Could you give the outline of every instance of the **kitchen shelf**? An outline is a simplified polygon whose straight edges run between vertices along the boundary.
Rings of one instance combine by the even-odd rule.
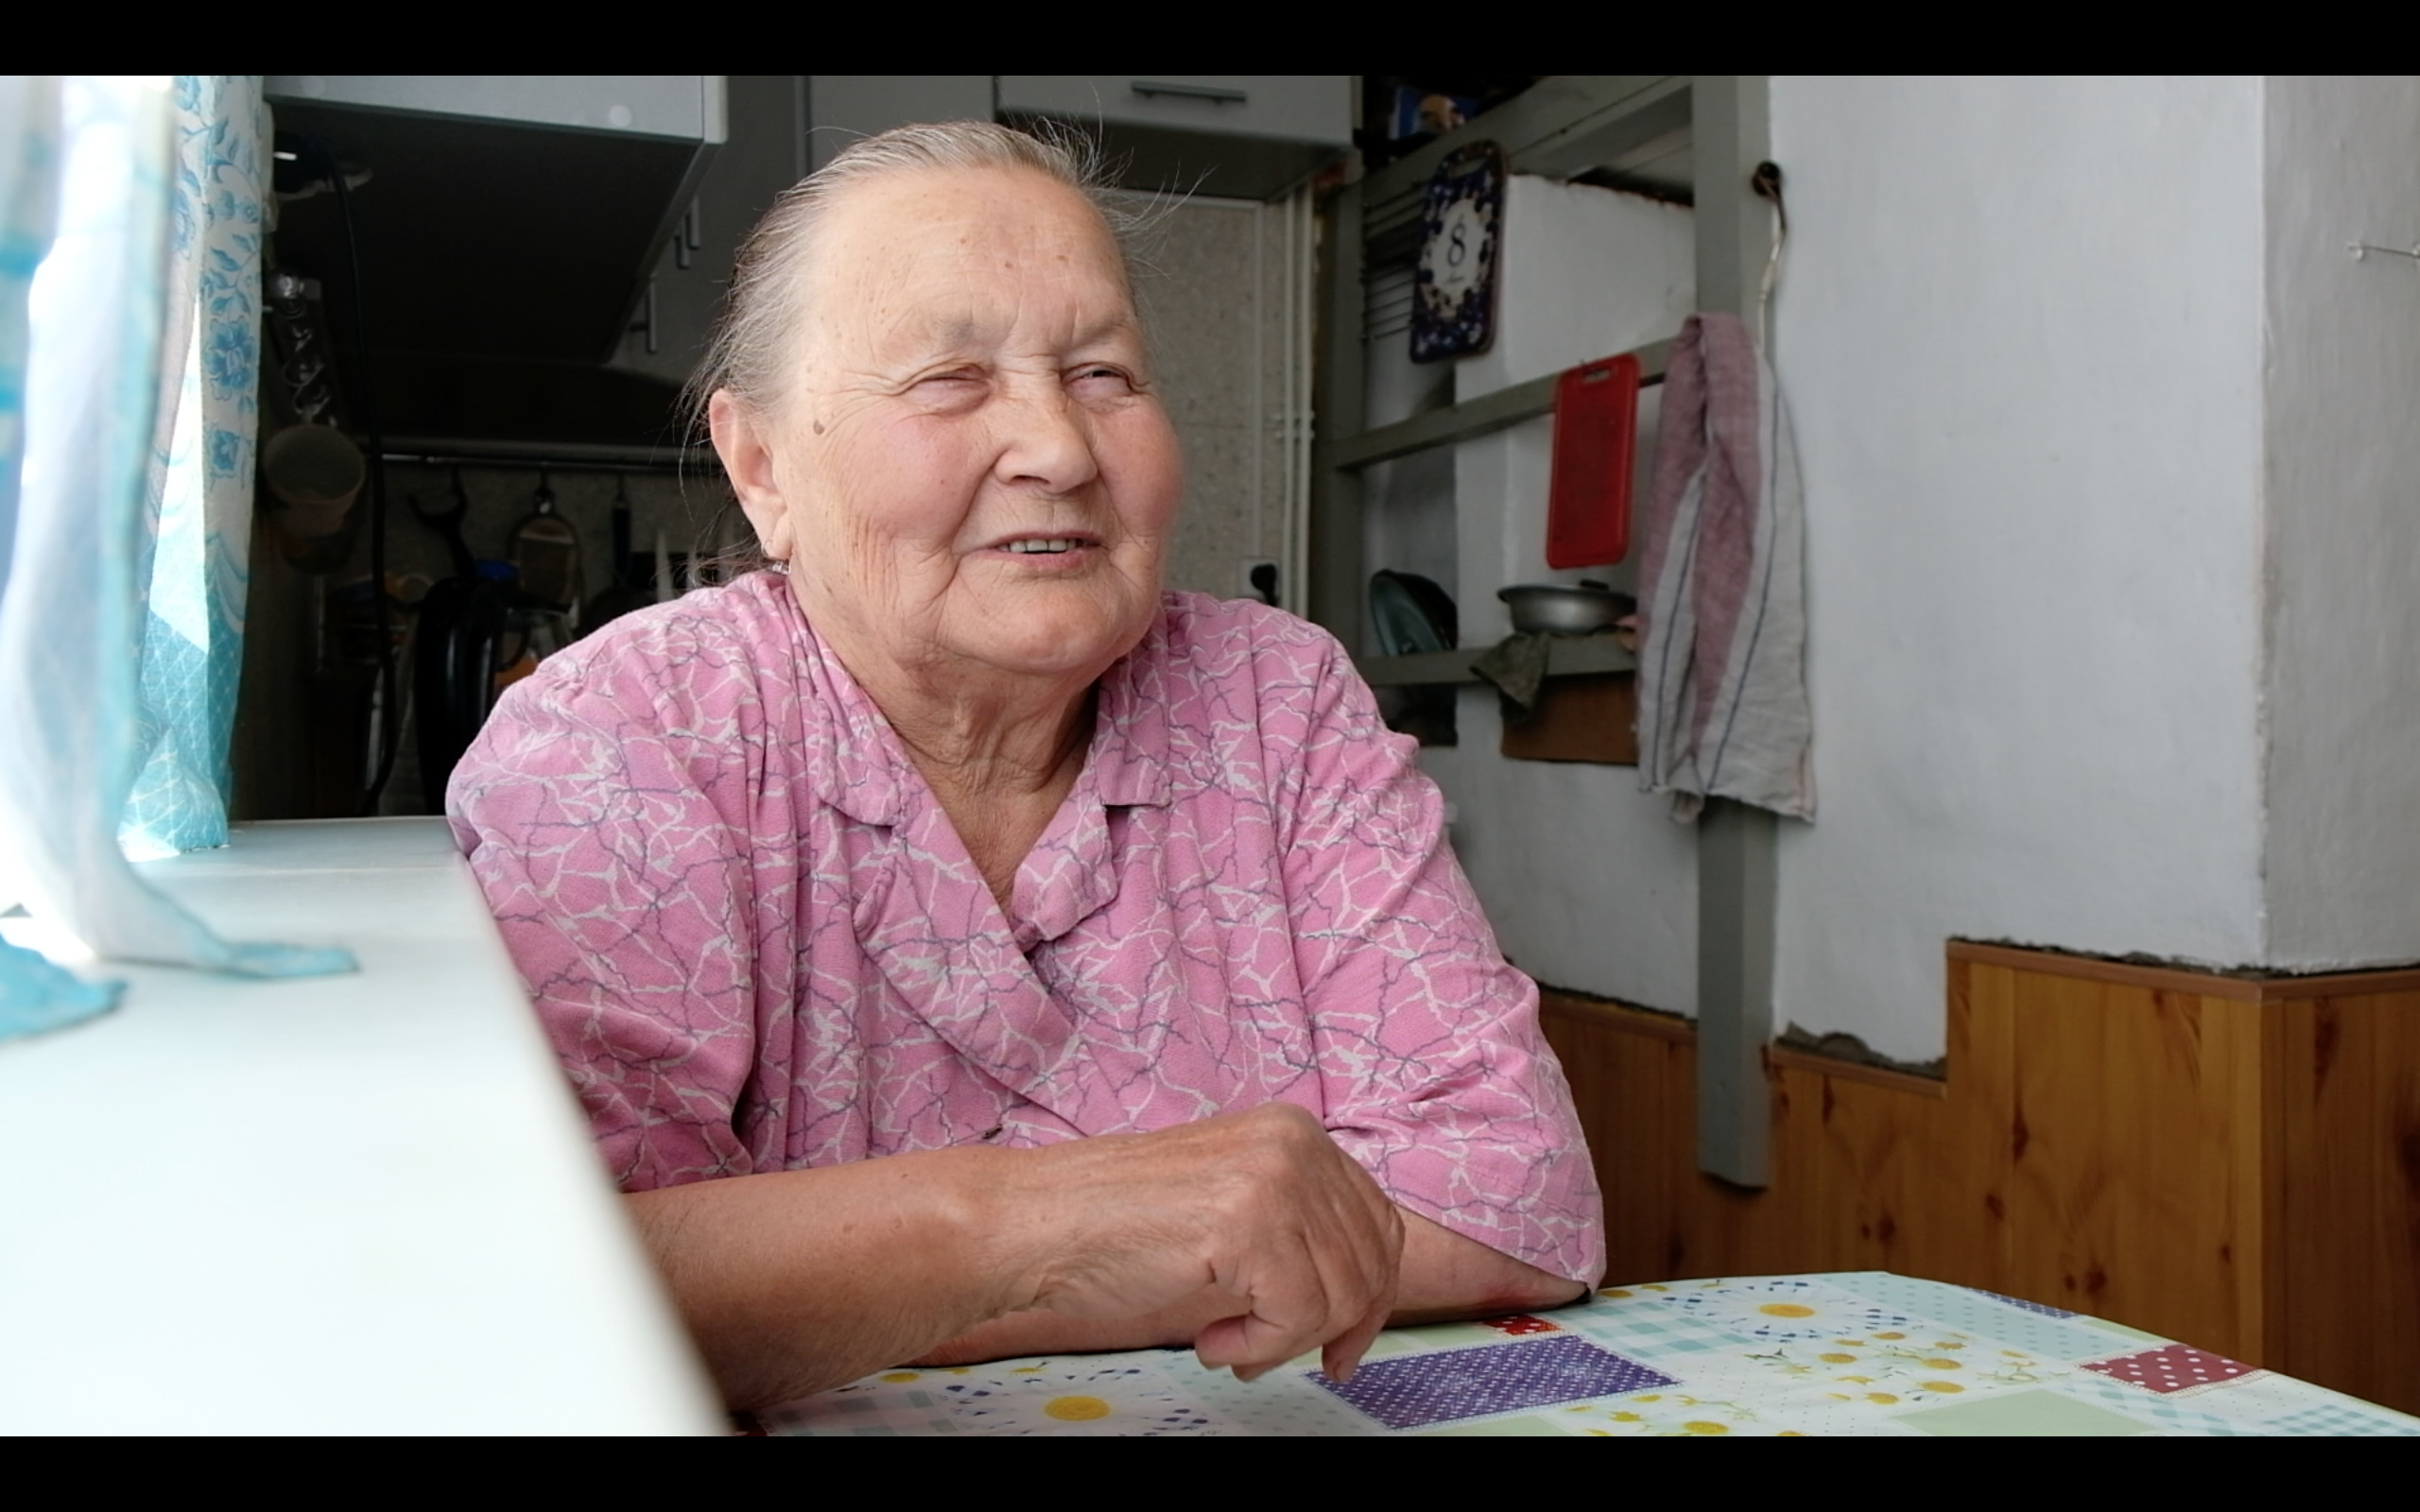
[[[1356,666],[1372,687],[1410,686],[1481,682],[1470,665],[1488,648],[1470,647],[1449,651],[1359,659]],[[1547,677],[1559,677],[1634,671],[1635,655],[1611,634],[1556,639],[1549,648]]]
[[[1446,155],[1471,141],[1496,143],[1512,173],[1642,186],[1691,203],[1697,308],[1757,319],[1774,249],[1778,207],[1756,194],[1756,167],[1770,156],[1769,81],[1764,76],[1549,76],[1526,92],[1324,199],[1315,462],[1306,582],[1310,617],[1352,645],[1366,636],[1365,471],[1372,463],[1498,429],[1551,409],[1546,381],[1390,424],[1369,424],[1368,352],[1374,290],[1404,287],[1417,258],[1427,179]],[[1699,1166],[1737,1187],[1768,1185],[1772,1122],[1762,1057],[1774,1011],[1777,825],[1771,813],[1717,799],[1698,823]],[[1371,682],[1386,687],[1467,681],[1475,648],[1432,657],[1367,659],[1359,664]],[[1580,667],[1561,646],[1552,672],[1621,670],[1633,665],[1629,655],[1590,646]]]
[[[1554,411],[1562,375],[1559,371],[1387,425],[1374,427],[1334,443],[1324,455],[1328,467],[1357,470],[1431,448],[1478,438]],[[1630,352],[1640,363],[1642,387],[1661,384],[1666,374],[1673,342],[1667,339],[1651,342]]]

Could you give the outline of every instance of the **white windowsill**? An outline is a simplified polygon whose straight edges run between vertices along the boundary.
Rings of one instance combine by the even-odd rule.
[[[357,975],[262,983],[142,966],[92,969],[130,982],[117,1010],[78,1027],[0,1045],[0,1429],[9,1433],[620,1433],[723,1431],[712,1394],[590,1146],[583,1120],[441,819],[244,825],[230,848],[145,865],[144,872],[228,936],[349,947],[363,967]]]

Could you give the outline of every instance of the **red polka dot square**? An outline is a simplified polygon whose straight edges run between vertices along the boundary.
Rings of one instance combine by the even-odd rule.
[[[1516,1314],[1481,1320],[1484,1326],[1512,1336],[1523,1336],[1562,1332],[1559,1326],[1546,1319],[1525,1314]]]
[[[2153,1349],[2086,1363],[2080,1367],[2165,1396],[2218,1384],[2255,1373],[2256,1368],[2187,1345],[2171,1344]]]

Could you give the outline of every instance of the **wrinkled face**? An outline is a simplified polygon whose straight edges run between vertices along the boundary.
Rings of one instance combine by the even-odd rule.
[[[1141,639],[1157,609],[1163,551],[1183,487],[1175,436],[1152,387],[1141,334],[1115,244],[1084,198],[1043,175],[1018,169],[902,172],[849,190],[830,207],[804,275],[804,316],[788,388],[772,411],[746,420],[765,455],[755,466],[722,442],[733,407],[717,402],[717,438],[768,552],[789,564],[793,587],[813,622],[921,672],[988,671],[1090,680]]]

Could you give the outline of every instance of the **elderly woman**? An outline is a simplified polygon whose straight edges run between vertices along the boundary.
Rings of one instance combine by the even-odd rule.
[[[784,198],[747,244],[702,383],[714,442],[773,569],[618,622],[512,689],[453,781],[456,829],[656,1261],[728,1395],[742,1404],[789,1398],[890,1363],[1192,1342],[1206,1364],[1253,1375],[1314,1347],[1341,1376],[1386,1321],[1556,1305],[1581,1295],[1601,1268],[1600,1206],[1562,1074],[1535,1029],[1535,989],[1504,962],[1443,839],[1440,803],[1331,637],[1270,609],[1160,591],[1182,476],[1118,245],[1066,151],[989,124],[908,128],[857,144]]]

